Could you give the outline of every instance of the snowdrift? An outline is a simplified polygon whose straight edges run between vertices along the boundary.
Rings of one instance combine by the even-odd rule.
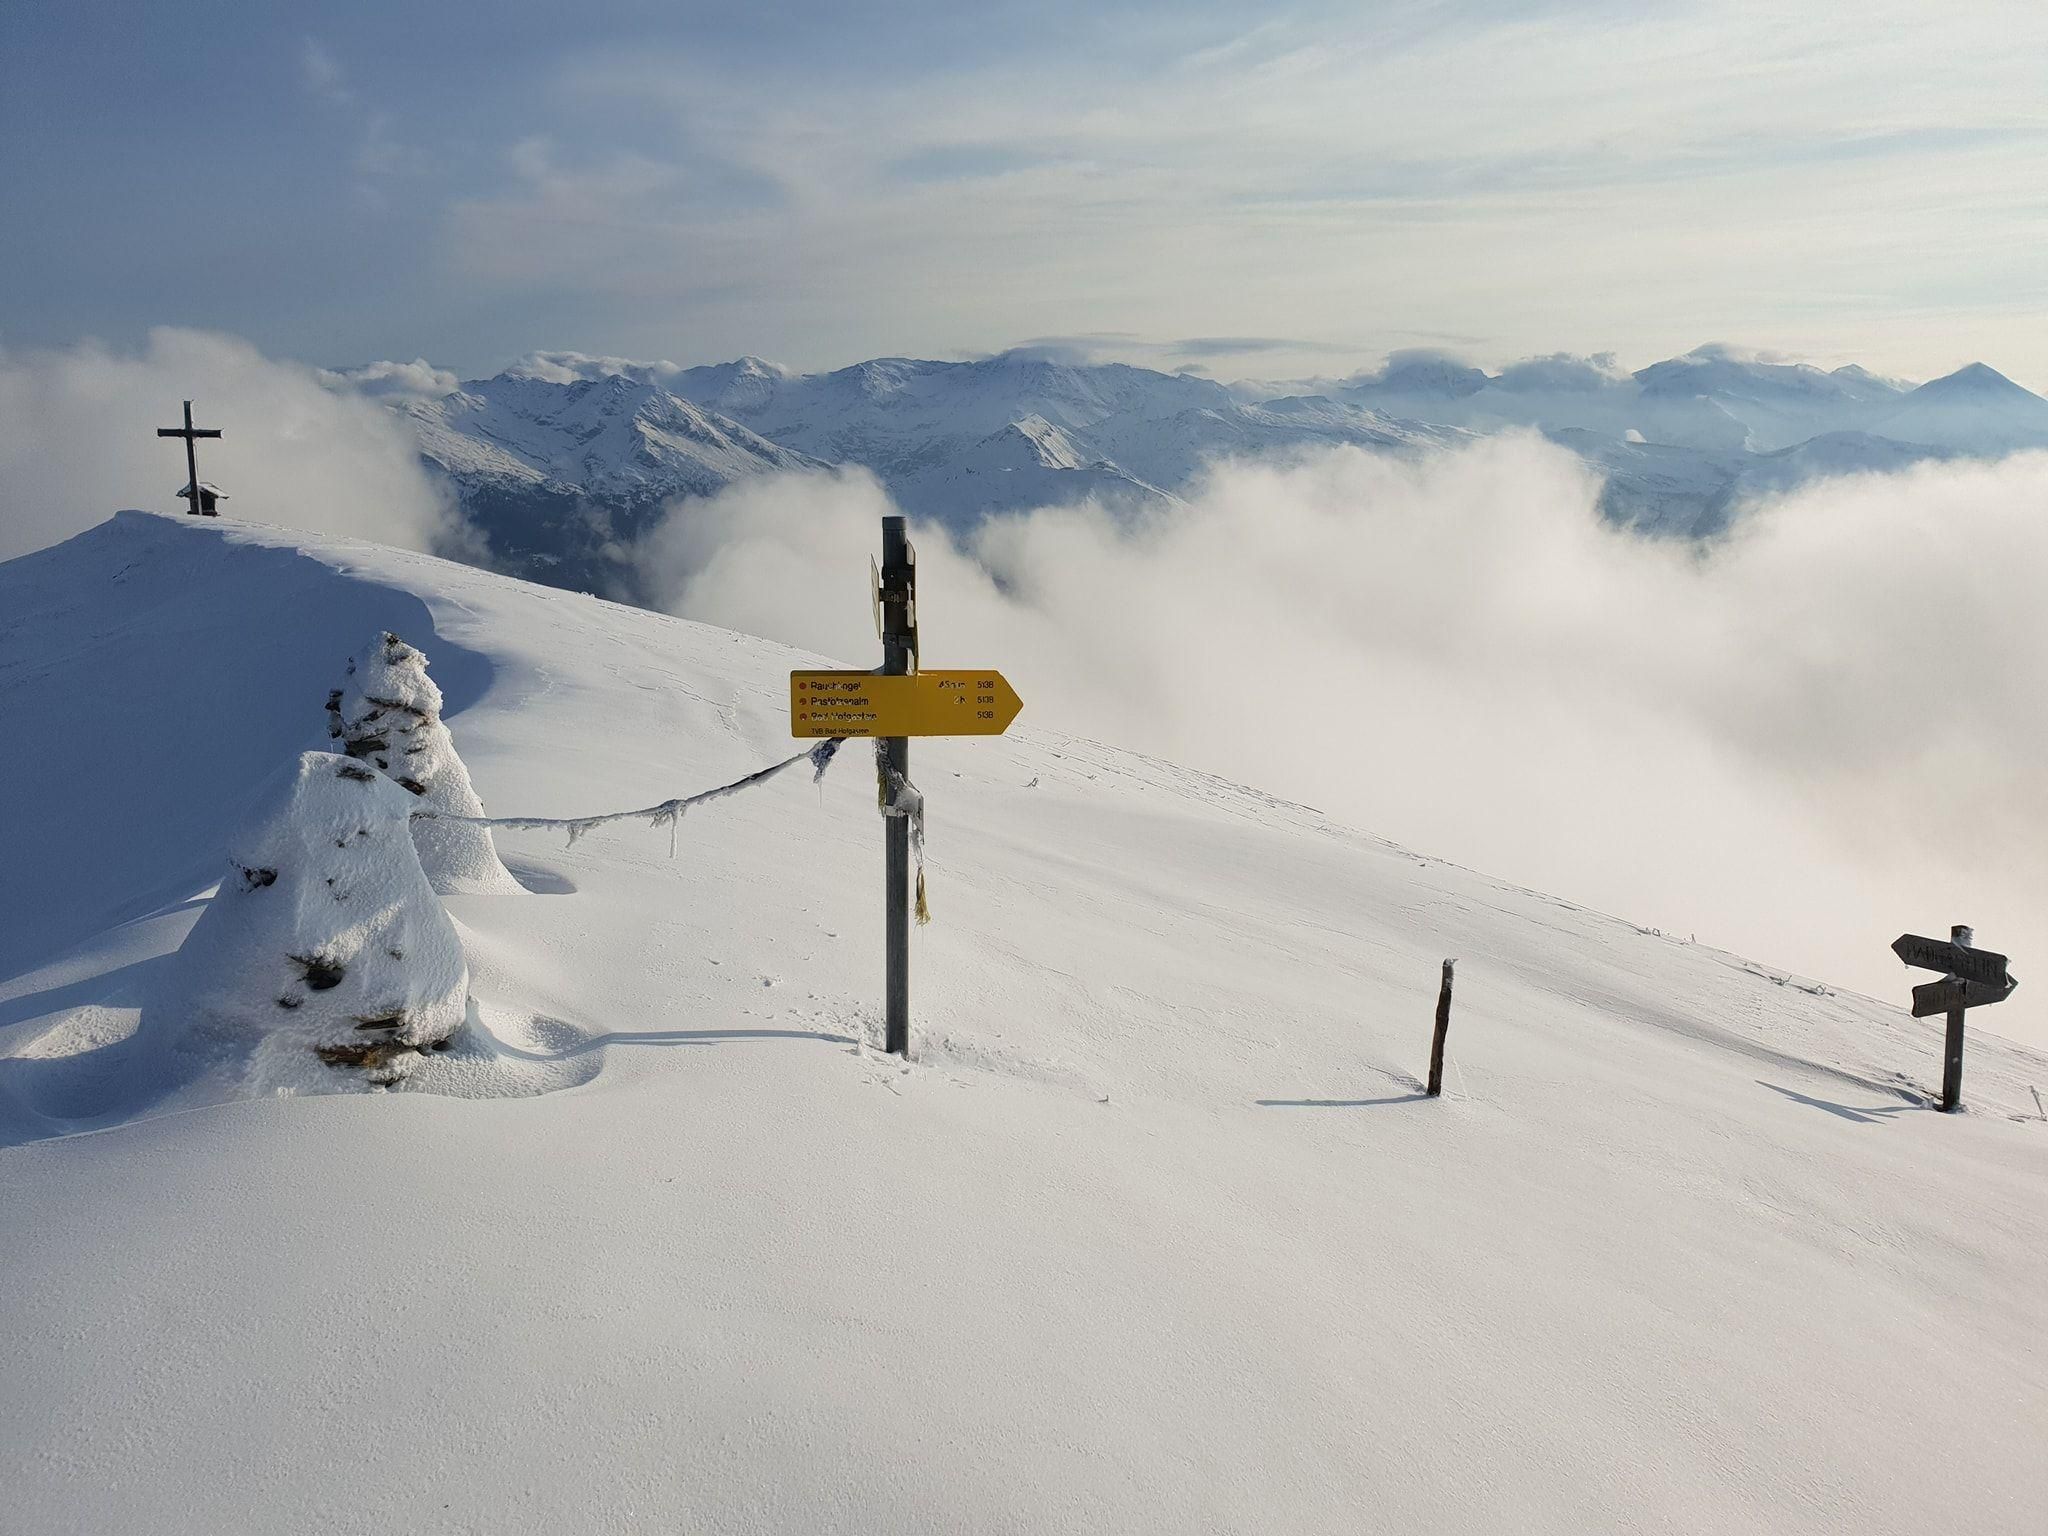
[[[818,660],[752,639],[348,541],[126,513],[66,544],[0,567],[0,708],[29,749],[0,754],[0,1487],[19,1530],[1734,1531],[2038,1531],[2048,1495],[2048,1128],[2033,1095],[2048,1061],[1974,1029],[1963,1116],[1932,1113],[1939,1026],[1405,851],[1249,789],[1045,730],[920,746],[935,923],[913,939],[916,1062],[878,1055],[880,829],[864,753],[692,812],[679,835],[609,826],[577,841],[500,833],[516,889],[441,897],[468,960],[471,1009],[454,1045],[387,1092],[193,1094],[156,1074],[138,1027],[176,993],[179,946],[219,903],[231,834],[264,781],[326,740],[320,702],[364,637],[390,629],[426,651],[476,791],[499,813],[573,816],[659,802],[786,756],[786,671]],[[1419,1096],[1440,960],[1460,958],[1447,1095]]]

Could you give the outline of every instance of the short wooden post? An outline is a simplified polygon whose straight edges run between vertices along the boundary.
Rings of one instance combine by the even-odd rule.
[[[1447,959],[1443,961],[1441,988],[1437,1005],[1427,1088],[1428,1096],[1439,1096],[1441,1091],[1444,1055],[1450,1017],[1455,959]]]

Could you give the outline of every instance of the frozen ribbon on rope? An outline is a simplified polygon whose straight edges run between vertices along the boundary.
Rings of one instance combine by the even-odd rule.
[[[646,808],[572,818],[524,817],[469,817],[431,810],[415,810],[412,819],[438,819],[479,826],[520,830],[564,830],[570,844],[594,828],[614,822],[639,820],[655,827],[667,826],[671,833],[671,858],[676,852],[677,823],[689,808],[744,791],[771,779],[802,761],[812,763],[814,783],[820,782],[845,738],[828,738],[812,748],[726,784],[690,796],[674,798]]]
[[[879,738],[875,745],[881,812],[885,817],[898,816],[908,818],[911,846],[916,868],[915,893],[915,918],[920,927],[931,921],[926,898],[924,849],[925,839],[925,809],[922,794],[913,783],[887,763]]]

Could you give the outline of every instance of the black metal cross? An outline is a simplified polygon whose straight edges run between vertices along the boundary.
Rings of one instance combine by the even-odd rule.
[[[223,435],[220,429],[198,429],[193,426],[191,400],[185,400],[184,404],[184,424],[182,428],[170,428],[156,429],[159,437],[180,437],[185,440],[188,464],[188,484],[189,514],[201,515],[201,491],[196,469],[195,440],[199,438],[219,438]]]

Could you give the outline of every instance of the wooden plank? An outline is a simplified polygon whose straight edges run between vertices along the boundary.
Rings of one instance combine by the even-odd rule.
[[[2005,1001],[2016,987],[2017,982],[2009,977],[1997,987],[1951,977],[1915,986],[1913,990],[1912,1016],[1927,1017]]]
[[[2003,986],[2007,978],[2008,958],[2004,955],[1913,934],[1903,934],[1892,945],[1895,954],[1908,965],[1939,971],[1993,988]]]

